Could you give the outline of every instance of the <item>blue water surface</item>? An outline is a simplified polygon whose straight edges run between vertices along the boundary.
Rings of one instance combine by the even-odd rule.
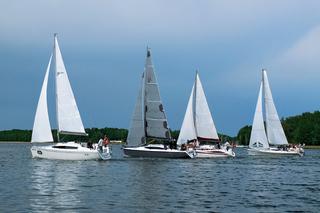
[[[31,144],[25,143],[0,143],[0,212],[161,212],[320,212],[320,150],[306,150],[306,156],[267,157],[248,156],[245,148],[236,149],[237,158],[213,159],[153,159],[123,158],[122,154],[121,145],[113,145],[113,159],[108,161],[61,161],[32,159],[30,151]]]

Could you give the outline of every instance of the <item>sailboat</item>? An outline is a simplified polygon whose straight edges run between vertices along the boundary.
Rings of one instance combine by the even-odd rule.
[[[134,157],[143,157],[166,158],[194,158],[196,154],[194,150],[180,150],[176,149],[174,140],[172,139],[163,105],[160,97],[160,93],[151,57],[151,52],[150,48],[147,48],[147,54],[145,68],[141,80],[141,86],[139,90],[134,112],[128,134],[127,140],[127,144],[123,149],[125,156]]]
[[[264,154],[279,155],[298,155],[302,156],[304,152],[303,148],[299,146],[295,146],[289,145],[283,129],[273,100],[271,91],[268,79],[266,70],[262,69],[262,80],[260,86],[259,93],[254,116],[252,128],[249,145],[249,154],[254,155]],[[266,130],[264,123],[264,116],[262,106],[262,102],[264,100],[265,114],[265,118]]]
[[[31,140],[32,143],[38,143],[53,142],[53,138],[49,119],[47,101],[47,87],[52,58],[54,62],[55,71],[54,75],[55,79],[56,111],[58,130],[57,129],[58,143],[48,146],[31,146],[32,158],[39,158],[63,160],[82,160],[101,159],[106,160],[111,158],[110,147],[96,146],[96,148],[83,146],[84,145],[74,142],[68,142],[64,143],[60,142],[60,134],[67,135],[87,136],[82,121],[67,74],[63,60],[58,43],[57,34],[54,34],[54,46],[52,55],[50,57],[46,71],[36,111]]]
[[[186,145],[192,146],[196,149],[197,157],[206,157],[204,158],[213,157],[226,157],[230,156],[234,157],[236,155],[228,142],[224,145],[220,145],[220,140],[214,123],[211,114],[199,76],[198,71],[196,71],[195,81],[191,92],[186,111],[180,132],[177,143],[179,146]]]

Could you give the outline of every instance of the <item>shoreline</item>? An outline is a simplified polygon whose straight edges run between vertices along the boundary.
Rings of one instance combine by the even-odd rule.
[[[0,145],[2,143],[14,143],[18,144],[21,143],[23,144],[28,143],[32,144],[36,144],[38,143],[33,143],[25,141],[0,141]],[[110,141],[110,144],[124,144],[124,142],[112,141]],[[56,142],[42,142],[44,143],[40,143],[38,144],[42,144],[49,143],[47,144],[52,143],[58,143]],[[319,147],[320,149],[320,146]]]
[[[307,145],[303,148],[306,149],[320,149],[320,145]]]
[[[0,143],[30,143],[32,142],[22,141],[0,141]]]
[[[22,144],[29,143],[31,144],[31,142],[23,141],[0,141],[0,143],[13,143],[17,144],[22,143]],[[320,149],[320,145],[307,145],[303,148],[306,149]],[[110,144],[124,144],[124,142],[121,142],[116,140],[114,141],[110,141]],[[241,144],[239,148],[246,147],[248,146],[241,146]],[[50,142],[53,143],[58,143],[56,142]]]

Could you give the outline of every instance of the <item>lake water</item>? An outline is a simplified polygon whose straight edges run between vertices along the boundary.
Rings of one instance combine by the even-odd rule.
[[[32,159],[30,151],[31,144],[26,143],[0,143],[0,212],[122,212],[263,212],[320,212],[320,150],[306,150],[305,157],[261,157],[247,156],[245,148],[236,149],[237,157],[225,159],[144,159],[122,158],[121,145],[113,145],[113,159],[109,161],[59,161]]]

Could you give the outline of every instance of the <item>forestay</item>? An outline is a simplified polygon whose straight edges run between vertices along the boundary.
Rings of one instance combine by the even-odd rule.
[[[51,129],[48,112],[47,101],[47,92],[48,78],[51,65],[52,56],[51,54],[44,78],[40,95],[38,102],[33,128],[31,142],[53,142],[53,139]]]
[[[269,148],[269,146],[267,138],[265,131],[263,115],[262,102],[262,85],[263,83],[261,81],[258,98],[255,111],[252,128],[250,138],[249,147],[252,148]]]
[[[271,90],[269,84],[267,75],[266,70],[263,70],[263,85],[265,105],[266,115],[267,139],[268,137],[269,143],[270,144],[279,145],[283,145],[288,144],[287,138],[286,137],[276,110],[272,96]]]
[[[60,50],[56,35],[55,38],[54,53],[55,57],[56,71],[55,75],[56,79],[56,105],[58,129],[60,133],[64,133],[78,135],[86,135],[82,121],[80,115],[74,96],[73,92],[71,88],[67,73],[65,67]]]

